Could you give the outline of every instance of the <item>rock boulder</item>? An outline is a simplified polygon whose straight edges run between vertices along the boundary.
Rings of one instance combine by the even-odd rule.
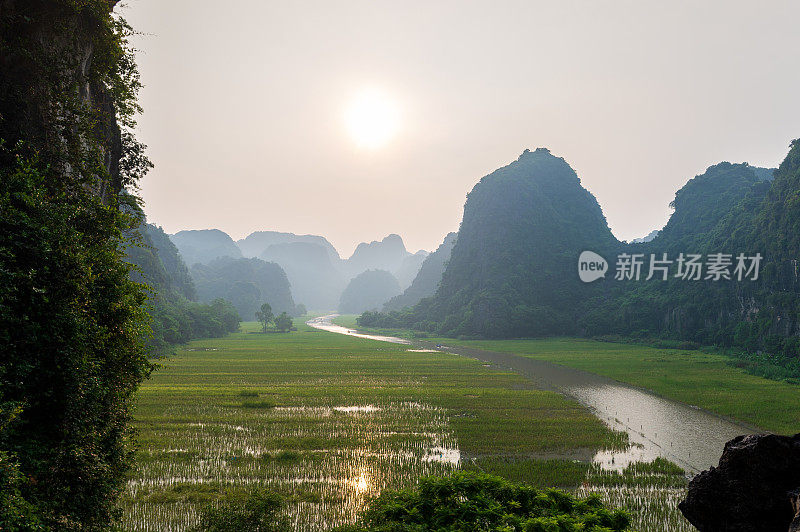
[[[718,466],[698,474],[690,481],[687,498],[678,505],[682,513],[700,532],[786,532],[790,530],[800,530],[800,518],[796,519],[798,501],[797,492],[800,487],[800,433],[794,436],[762,435],[739,436],[727,442]]]

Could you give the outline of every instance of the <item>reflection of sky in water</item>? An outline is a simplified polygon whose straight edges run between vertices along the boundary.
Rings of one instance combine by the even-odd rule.
[[[437,446],[426,451],[425,455],[422,457],[423,461],[446,463],[457,465],[460,463],[461,454],[459,449],[455,448],[448,448]]]
[[[551,363],[509,354],[499,354],[512,369],[530,377],[546,388],[563,391],[594,411],[596,415],[614,430],[627,432],[632,446],[626,451],[599,451],[593,460],[606,469],[620,469],[635,461],[649,461],[660,456],[667,458],[690,472],[696,472],[717,464],[725,443],[734,437],[749,432],[745,428],[694,407],[659,397],[601,376]],[[354,330],[332,324],[332,320],[337,314],[311,319],[307,325],[327,331],[358,337],[411,345],[410,341],[399,338],[361,334]],[[470,354],[470,348],[443,348],[452,352],[465,352],[480,359],[482,354]],[[483,367],[495,366],[498,362],[494,362]]]
[[[641,447],[634,445],[623,451],[609,451],[605,450],[599,451],[593,456],[592,462],[604,470],[613,471],[621,471],[631,464],[638,462],[651,462],[660,455],[651,448]]]
[[[620,385],[568,386],[567,392],[592,409],[612,429],[626,431],[633,446],[626,452],[601,452],[594,457],[597,462],[612,469],[621,469],[632,461],[650,461],[659,456],[665,457],[691,472],[696,472],[717,464],[725,442],[747,431],[741,427],[697,408],[667,400],[640,390]]]
[[[357,331],[336,325],[332,324],[332,319],[339,314],[332,314],[309,320],[306,324],[312,327],[330,332],[361,338],[377,340],[406,345],[411,345],[410,341],[405,339],[394,337],[373,335],[358,333]]]

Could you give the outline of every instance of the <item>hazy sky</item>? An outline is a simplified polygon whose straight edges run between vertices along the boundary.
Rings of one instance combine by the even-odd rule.
[[[786,154],[790,140],[800,136],[800,1],[660,1],[631,0],[539,1],[395,1],[128,0],[121,12],[142,35],[135,40],[143,83],[140,134],[156,167],[141,185],[148,217],[171,233],[183,229],[220,228],[237,240],[258,229],[325,235],[346,258],[358,243],[398,232],[411,250],[436,248],[446,233],[458,228],[466,195],[480,177],[516,159],[525,148],[547,147],[574,167],[584,186],[596,196],[616,236],[622,240],[642,236],[666,223],[675,191],[690,178],[721,160],[775,167]],[[363,90],[378,91],[398,118],[395,135],[379,147],[360,146],[348,131],[345,112]]]

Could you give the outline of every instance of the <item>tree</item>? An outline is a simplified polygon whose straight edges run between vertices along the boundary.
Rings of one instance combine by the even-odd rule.
[[[255,315],[257,320],[262,324],[263,332],[266,333],[268,325],[274,320],[274,316],[271,307],[268,303],[263,303],[259,311],[256,311]]]
[[[286,332],[292,329],[293,323],[293,319],[286,312],[282,312],[279,316],[275,318],[275,324],[277,329],[282,332]]]
[[[136,197],[120,194],[125,187],[132,188],[150,165],[133,135],[139,82],[132,51],[125,41],[131,30],[110,11],[115,2],[104,0],[60,1],[55,0],[23,1],[4,1],[0,20],[0,275],[0,396],[18,412],[15,422],[0,432],[0,456],[4,497],[11,495],[10,504],[25,512],[35,509],[44,527],[59,531],[108,529],[121,514],[117,502],[127,480],[132,459],[130,419],[134,392],[151,369],[142,341],[147,331],[144,286],[129,280],[130,266],[123,261],[123,234],[137,225],[129,214]],[[7,520],[0,528],[17,529]],[[7,511],[9,498],[0,502]]]

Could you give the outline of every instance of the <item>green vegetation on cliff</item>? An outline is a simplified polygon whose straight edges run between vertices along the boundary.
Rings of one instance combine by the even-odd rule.
[[[542,149],[524,153],[519,160],[481,179],[468,197],[457,242],[436,294],[410,309],[362,315],[361,326],[411,328],[449,336],[500,338],[562,335],[617,336],[642,339],[660,338],[721,347],[738,356],[749,371],[773,378],[800,378],[800,281],[798,263],[800,249],[800,142],[794,141],[785,160],[776,171],[741,164],[719,163],[688,182],[677,194],[672,205],[675,211],[666,226],[649,242],[628,244],[615,241],[598,206],[565,162]],[[757,280],[688,280],[676,277],[678,254],[700,254],[704,260],[715,253],[731,253],[732,271],[738,254],[763,257]],[[608,259],[610,272],[594,283],[582,283],[577,276],[578,256],[584,249],[593,251]],[[622,253],[641,254],[644,264],[640,281],[615,280],[616,259]],[[651,255],[660,259],[665,252],[672,261],[667,280],[645,280]]]
[[[268,302],[276,313],[285,312],[292,314],[296,312],[289,282],[283,269],[277,264],[254,258],[248,259],[243,258],[235,259],[228,257],[213,259],[209,264],[196,263],[190,270],[197,289],[198,299],[202,302],[211,302],[220,298],[231,302],[243,319],[249,321],[255,318],[255,313],[264,302]]]
[[[222,299],[217,299],[204,304],[196,302],[196,289],[188,270],[175,246],[159,226],[143,223],[134,231],[130,232],[126,249],[126,260],[136,267],[131,273],[132,278],[138,282],[146,284],[148,296],[147,310],[151,318],[151,333],[146,340],[152,354],[161,355],[169,351],[175,345],[197,338],[218,337],[238,329],[240,319],[236,309],[231,303]]]
[[[397,280],[390,272],[383,270],[367,270],[353,278],[347,286],[341,296],[339,306],[340,311],[346,313],[356,313],[379,308],[388,300],[402,292]]]
[[[120,192],[133,184],[150,166],[133,134],[138,76],[127,40],[131,30],[110,12],[114,2],[102,1],[7,0],[0,9],[0,342],[3,346],[0,363],[0,527],[4,530],[97,530],[109,528],[119,515],[118,497],[128,477],[131,456],[129,420],[133,393],[151,369],[142,340],[146,331],[143,287],[131,280],[121,249],[125,233],[138,222],[122,205],[134,199]]]

